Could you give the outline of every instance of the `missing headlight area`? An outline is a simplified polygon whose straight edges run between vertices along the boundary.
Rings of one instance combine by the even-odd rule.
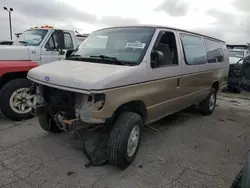
[[[83,121],[83,122],[90,123],[103,123],[103,121],[101,120],[94,119],[92,115],[92,112],[98,111],[102,109],[105,103],[105,95],[101,94],[92,95],[80,94],[76,94],[75,113],[76,117]]]

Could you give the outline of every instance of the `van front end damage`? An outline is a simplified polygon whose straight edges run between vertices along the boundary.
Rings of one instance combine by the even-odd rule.
[[[87,151],[82,130],[86,129],[89,131],[93,131],[99,128],[102,128],[106,120],[105,119],[95,118],[93,116],[93,112],[102,110],[105,104],[105,94],[86,94],[76,93],[47,86],[38,84],[34,84],[29,92],[36,95],[37,102],[34,108],[34,113],[38,116],[41,127],[45,130],[49,132],[55,132],[53,133],[64,131],[70,132],[76,135],[76,137],[80,138],[81,148],[83,152],[89,161],[85,166],[87,167],[91,165],[94,166],[98,166],[107,163],[107,157],[101,160],[95,160],[95,155]],[[100,142],[98,142],[94,150],[99,146]],[[103,138],[103,134],[101,134],[99,140]],[[102,132],[104,132],[104,128]]]
[[[96,125],[105,123],[105,119],[93,118],[93,111],[100,111],[104,107],[105,101],[105,94],[86,94],[76,93],[69,91],[58,89],[38,84],[33,88],[33,93],[35,93],[37,99],[37,103],[34,109],[36,114],[38,115],[42,113],[48,113],[52,117],[58,122],[60,126],[59,128],[63,130],[68,130],[67,124],[70,125],[69,121],[70,122],[80,122],[84,125],[88,124],[92,124]]]

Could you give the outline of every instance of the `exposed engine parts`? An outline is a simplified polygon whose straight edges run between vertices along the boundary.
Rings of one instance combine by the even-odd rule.
[[[60,129],[58,130],[70,132],[76,135],[81,143],[81,149],[89,161],[85,166],[87,167],[92,166],[96,166],[103,165],[108,163],[106,152],[103,152],[101,159],[96,156],[96,151],[98,150],[100,143],[106,143],[107,139],[106,137],[103,141],[104,133],[104,128],[99,137],[99,139],[93,151],[91,152],[88,151],[85,145],[85,138],[81,131],[94,131],[103,127],[103,122],[98,122],[97,120],[95,124],[87,122],[93,121],[91,113],[93,109],[100,110],[104,105],[105,100],[105,96],[100,94],[94,96],[90,95],[79,94],[71,92],[48,87],[49,86],[33,85],[32,86],[29,91],[36,95],[37,101],[35,111],[36,115],[43,114],[48,114],[51,118],[49,122],[49,127],[54,126]]]

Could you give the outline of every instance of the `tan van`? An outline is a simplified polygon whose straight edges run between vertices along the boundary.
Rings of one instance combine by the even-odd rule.
[[[66,60],[62,60],[34,68],[28,74],[28,78],[36,83],[37,104],[36,109],[39,114],[39,121],[42,128],[46,131],[54,133],[69,129],[76,122],[84,127],[88,125],[97,125],[110,126],[110,134],[108,142],[108,159],[111,164],[120,167],[127,167],[133,160],[139,147],[143,125],[154,122],[166,116],[195,104],[199,104],[204,114],[208,115],[212,113],[216,105],[216,96],[220,88],[226,85],[229,67],[229,60],[225,43],[217,39],[195,33],[173,28],[158,26],[128,26],[102,29],[94,32],[74,51],[68,51]]]

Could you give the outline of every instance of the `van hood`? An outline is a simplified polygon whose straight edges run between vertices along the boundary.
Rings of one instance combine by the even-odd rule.
[[[27,60],[40,61],[40,49],[39,47],[27,46],[14,46],[16,45],[5,46],[1,45],[0,48],[0,60]]]
[[[74,89],[81,90],[99,90],[122,86],[131,84],[137,80],[131,80],[137,77],[136,71],[138,71],[138,66],[128,66],[120,65],[106,64],[87,62],[77,61],[61,60],[34,68],[28,72],[28,78],[35,82],[41,83],[47,85]]]

